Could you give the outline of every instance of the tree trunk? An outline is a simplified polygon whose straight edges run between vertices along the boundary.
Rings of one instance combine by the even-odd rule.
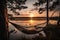
[[[8,26],[7,13],[6,4],[6,0],[0,0],[0,40],[8,40]]]

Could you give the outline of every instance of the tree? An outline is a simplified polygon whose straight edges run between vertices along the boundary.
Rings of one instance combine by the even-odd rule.
[[[7,3],[7,8],[11,9],[9,10],[11,11],[18,15],[21,13],[15,11],[18,9],[18,10],[25,9],[27,8],[27,6],[23,6],[20,4],[26,4],[24,3],[28,0],[8,0]]]

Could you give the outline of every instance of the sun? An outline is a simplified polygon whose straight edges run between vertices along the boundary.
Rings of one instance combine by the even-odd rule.
[[[32,13],[30,13],[30,17],[34,17],[34,14]]]

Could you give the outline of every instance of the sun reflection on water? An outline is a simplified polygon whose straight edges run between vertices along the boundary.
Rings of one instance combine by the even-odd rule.
[[[34,21],[32,20],[28,21],[32,24]]]

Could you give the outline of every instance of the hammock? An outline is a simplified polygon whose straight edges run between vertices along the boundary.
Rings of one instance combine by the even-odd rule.
[[[39,31],[32,29],[34,30],[29,30],[25,28],[27,27],[19,25],[11,22],[8,23],[10,23],[16,28],[20,31],[26,34],[35,34],[40,32],[41,31],[43,30],[37,30]]]

